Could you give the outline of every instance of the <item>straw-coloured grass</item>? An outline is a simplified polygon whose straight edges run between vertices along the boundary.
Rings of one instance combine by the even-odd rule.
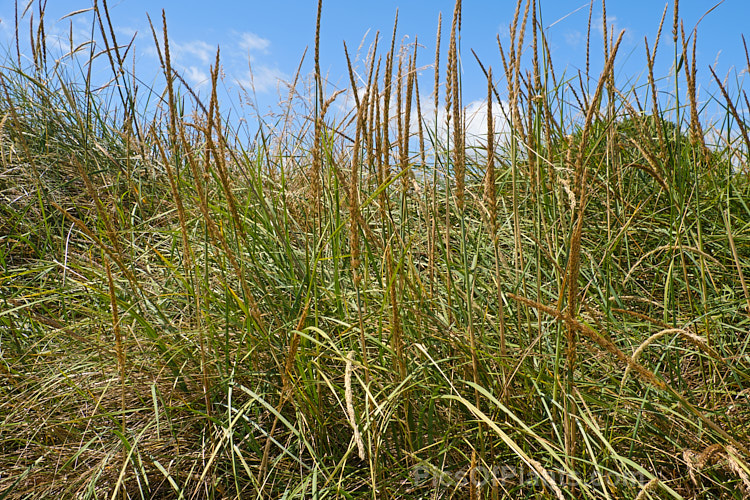
[[[362,62],[346,57],[352,89],[331,91],[320,69],[321,0],[318,4],[312,76],[296,75],[280,116],[257,117],[257,140],[239,137],[221,111],[219,50],[204,103],[173,68],[165,15],[152,33],[165,78],[165,89],[136,87],[105,3],[90,13],[106,45],[106,60],[91,52],[65,56],[109,67],[112,85],[95,90],[86,74],[73,74],[46,49],[44,17],[31,23],[31,64],[21,66],[20,39],[0,72],[0,499],[45,498],[736,498],[750,491],[750,358],[746,333],[750,327],[750,195],[746,93],[732,88],[710,69],[727,116],[713,123],[702,114],[695,32],[683,28],[675,1],[671,36],[677,73],[660,79],[653,68],[667,9],[653,41],[645,43],[644,87],[621,88],[615,77],[622,35],[603,22],[604,67],[590,69],[588,53],[598,42],[587,38],[586,75],[555,74],[537,1],[520,0],[497,62],[477,61],[487,77],[487,127],[483,139],[468,138],[462,101],[461,1],[457,1],[447,35],[439,19],[434,60],[422,67],[417,42],[399,47],[396,17],[389,44],[377,39]],[[344,119],[331,112],[343,91],[354,96],[354,106]]]

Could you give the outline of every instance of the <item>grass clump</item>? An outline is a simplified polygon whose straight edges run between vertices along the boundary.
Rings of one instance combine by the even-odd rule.
[[[83,47],[48,68],[43,25],[38,25],[31,68],[7,60],[0,75],[0,291],[0,498],[303,498],[542,497],[571,498],[738,497],[749,494],[750,364],[746,332],[750,326],[750,221],[746,118],[719,81],[724,122],[703,123],[695,92],[696,66],[674,7],[675,60],[683,55],[672,103],[658,99],[652,67],[657,48],[647,48],[648,86],[617,89],[614,74],[621,34],[604,35],[606,61],[600,75],[555,76],[535,2],[519,0],[508,46],[500,46],[501,80],[484,64],[488,93],[487,135],[479,143],[468,138],[460,89],[460,0],[450,27],[446,73],[441,84],[439,28],[431,116],[419,90],[417,45],[395,47],[396,26],[385,53],[378,39],[369,52],[364,88],[350,89],[356,100],[349,119],[335,121],[327,112],[339,94],[326,92],[316,40],[313,110],[300,118],[295,79],[285,113],[259,121],[257,135],[248,145],[223,117],[217,90],[221,61],[217,52],[208,96],[199,98],[171,66],[166,19],[153,32],[167,87],[142,96],[111,29],[106,4],[92,13],[113,74],[112,85],[94,89],[89,72],[73,79],[60,61],[79,62]],[[496,110],[501,109],[510,131],[502,134]]]

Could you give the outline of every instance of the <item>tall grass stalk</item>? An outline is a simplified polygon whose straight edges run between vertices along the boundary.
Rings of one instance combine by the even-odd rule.
[[[709,67],[712,85],[703,87],[698,32],[682,23],[677,3],[666,7],[653,39],[645,41],[644,82],[621,82],[618,73],[623,33],[614,33],[602,1],[602,40],[591,38],[594,6],[589,7],[585,73],[560,72],[546,36],[541,1],[519,0],[495,64],[474,58],[487,79],[486,128],[476,139],[463,105],[467,59],[461,43],[462,4],[457,0],[445,41],[439,15],[434,53],[423,36],[403,44],[396,13],[389,44],[378,35],[362,60],[343,47],[351,88],[332,90],[321,72],[321,36],[329,28],[319,0],[310,75],[302,60],[278,111],[245,117],[256,126],[249,136],[226,117],[218,49],[204,94],[190,87],[174,64],[165,15],[151,34],[163,70],[162,88],[146,88],[131,68],[132,40],[120,44],[106,1],[70,16],[91,25],[93,42],[60,55],[48,50],[43,0],[17,12],[16,37],[0,75],[0,498],[25,498],[737,498],[750,494],[749,406],[750,252],[747,99],[741,78],[719,80],[720,68]],[[657,75],[657,51],[668,10],[672,11],[673,72]],[[705,114],[709,100],[725,110],[717,120]],[[589,55],[602,49],[605,57],[600,68]],[[95,88],[101,74],[110,75],[111,84]]]

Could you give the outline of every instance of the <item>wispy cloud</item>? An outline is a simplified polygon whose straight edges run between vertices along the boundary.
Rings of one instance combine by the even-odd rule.
[[[205,85],[209,82],[209,76],[206,71],[195,66],[188,66],[182,70],[183,77],[191,84],[196,87],[201,87]]]
[[[286,80],[288,76],[278,68],[264,65],[254,65],[248,70],[234,79],[236,83],[248,91],[253,90],[258,93],[265,93],[276,89],[280,81]]]
[[[170,40],[170,49],[174,66],[189,83],[199,88],[207,84],[210,79],[209,70],[215,59],[217,47],[221,47],[221,61],[228,63],[221,70],[226,73],[226,81],[240,85],[248,90],[253,89],[258,93],[264,93],[275,89],[279,80],[287,76],[274,65],[263,60],[270,54],[271,41],[251,32],[231,33],[229,41],[220,44],[198,39],[185,41],[181,40]],[[236,71],[234,68],[248,68],[248,61],[253,63],[250,69]],[[155,50],[146,50],[150,55],[155,56]]]
[[[202,40],[194,40],[186,42],[175,42],[170,39],[170,51],[175,60],[181,63],[200,63],[204,65],[209,65],[213,60],[216,54],[217,46]]]
[[[583,36],[582,32],[577,30],[572,30],[574,31],[569,31],[564,34],[565,40],[568,45],[574,48],[579,46],[582,40],[583,40]]]
[[[624,41],[632,41],[632,37],[633,29],[629,26],[623,25],[619,22],[618,17],[609,15],[611,16],[607,16],[607,25],[608,35],[611,36],[614,34],[615,39],[623,29],[625,30]],[[592,25],[598,34],[602,36],[604,32],[603,23],[603,16],[600,14],[592,19]]]
[[[9,40],[12,38],[14,31],[13,25],[13,21],[11,17],[5,15],[5,11],[0,14],[0,38],[4,40]]]
[[[72,16],[60,22],[53,23],[45,22],[46,40],[48,47],[58,49],[63,53],[68,53],[71,49],[71,43],[74,50],[89,43],[91,39],[91,13],[87,12]]]
[[[261,52],[266,53],[271,43],[268,39],[261,37],[255,33],[247,32],[239,33],[239,42],[238,44],[239,48],[247,52]]]
[[[257,93],[266,93],[277,89],[280,80],[285,80],[288,76],[273,63],[266,60],[271,53],[271,41],[253,32],[242,32],[235,35],[233,45],[227,48],[227,58],[233,61],[233,65],[240,67],[249,65],[249,69],[239,74],[234,72],[228,76],[236,83],[248,91],[252,89]]]
[[[138,40],[143,40],[143,35],[140,31],[133,27],[129,26],[115,26],[114,30],[119,39],[120,36],[127,38],[128,41],[134,37]],[[147,41],[152,41],[150,34]]]
[[[509,39],[510,37],[510,25],[505,23],[501,23],[501,24],[497,26],[497,32],[501,39]]]

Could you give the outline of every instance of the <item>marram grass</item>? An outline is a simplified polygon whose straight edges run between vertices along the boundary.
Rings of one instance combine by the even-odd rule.
[[[537,18],[540,5],[518,1],[509,44],[501,45],[495,61],[475,61],[486,71],[489,102],[487,136],[478,142],[467,138],[461,91],[461,10],[458,1],[447,36],[439,22],[437,39],[448,39],[448,63],[441,76],[439,42],[435,52],[434,89],[420,89],[418,45],[396,46],[396,29],[370,48],[352,114],[342,119],[328,113],[339,94],[329,91],[319,69],[320,4],[308,115],[299,98],[306,80],[298,74],[279,115],[259,118],[257,134],[249,144],[224,120],[218,91],[220,54],[212,67],[211,92],[199,98],[171,65],[166,20],[152,31],[167,83],[165,89],[141,90],[111,27],[106,3],[92,12],[113,78],[110,86],[95,89],[82,64],[87,46],[54,63],[46,48],[43,23],[31,25],[32,65],[21,66],[11,47],[0,77],[0,499],[107,498],[743,498],[750,494],[750,292],[750,193],[746,95],[714,79],[727,115],[709,123],[696,93],[695,50],[674,6],[672,28],[676,73],[658,80],[653,73],[657,42],[646,47],[647,85],[617,88],[619,33],[604,32],[605,65],[576,76],[557,74]],[[507,128],[491,110],[501,109]]]

